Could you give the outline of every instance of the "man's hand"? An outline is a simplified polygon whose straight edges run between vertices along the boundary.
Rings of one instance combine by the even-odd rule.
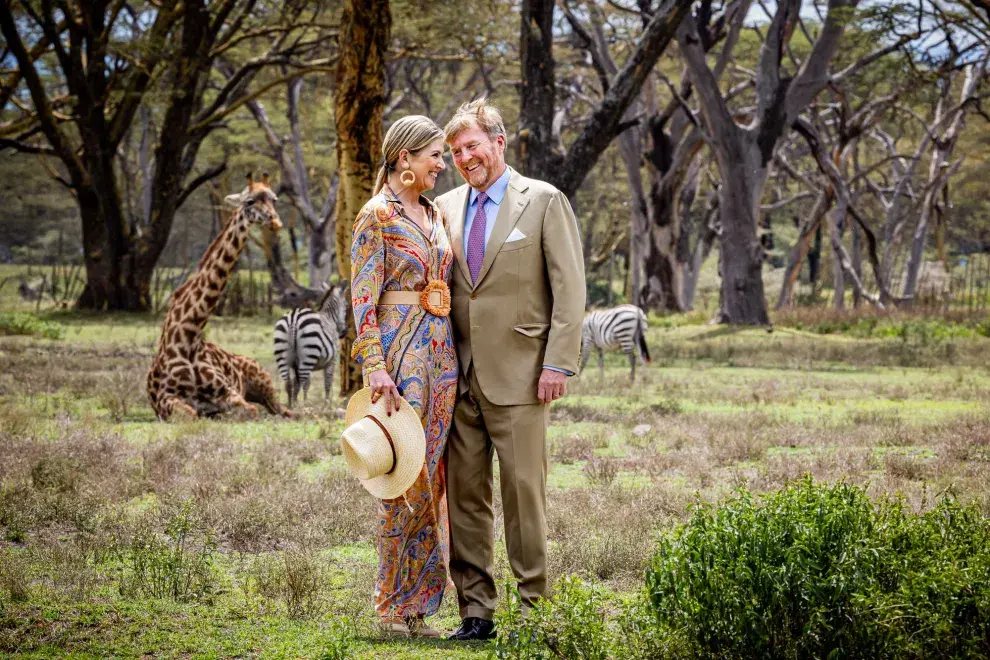
[[[566,392],[566,383],[567,375],[561,372],[543,368],[538,385],[538,398],[541,403],[547,404],[564,396]]]

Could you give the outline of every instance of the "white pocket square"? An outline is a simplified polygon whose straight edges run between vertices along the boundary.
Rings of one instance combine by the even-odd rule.
[[[505,243],[518,241],[526,238],[526,235],[521,232],[518,228],[514,228],[510,235],[505,239]]]

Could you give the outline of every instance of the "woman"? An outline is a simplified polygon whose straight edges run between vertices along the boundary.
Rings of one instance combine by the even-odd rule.
[[[448,579],[449,536],[447,516],[445,466],[442,459],[455,403],[458,368],[449,314],[449,284],[453,255],[440,212],[422,193],[435,187],[437,176],[445,169],[443,133],[427,116],[407,116],[394,123],[385,136],[382,150],[384,159],[375,187],[375,196],[364,205],[354,224],[352,250],[352,302],[357,334],[352,354],[362,366],[365,385],[372,388],[374,400],[386,396],[386,409],[398,411],[398,397],[403,396],[419,414],[426,433],[426,462],[416,482],[402,498],[380,501],[378,542],[379,564],[375,591],[376,611],[387,631],[400,635],[440,636],[423,621],[438,610]]]

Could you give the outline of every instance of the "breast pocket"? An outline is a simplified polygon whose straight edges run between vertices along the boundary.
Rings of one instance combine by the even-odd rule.
[[[529,247],[535,243],[535,239],[531,237],[526,238],[513,241],[503,243],[500,251],[503,252],[520,250]]]

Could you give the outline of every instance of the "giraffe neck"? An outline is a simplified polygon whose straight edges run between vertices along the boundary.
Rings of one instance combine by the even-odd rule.
[[[177,320],[185,325],[194,324],[202,329],[215,309],[232,271],[246,245],[248,234],[248,224],[239,208],[225,228],[210,245],[200,262],[197,273],[183,286],[185,290],[176,299],[172,306],[177,312]]]

